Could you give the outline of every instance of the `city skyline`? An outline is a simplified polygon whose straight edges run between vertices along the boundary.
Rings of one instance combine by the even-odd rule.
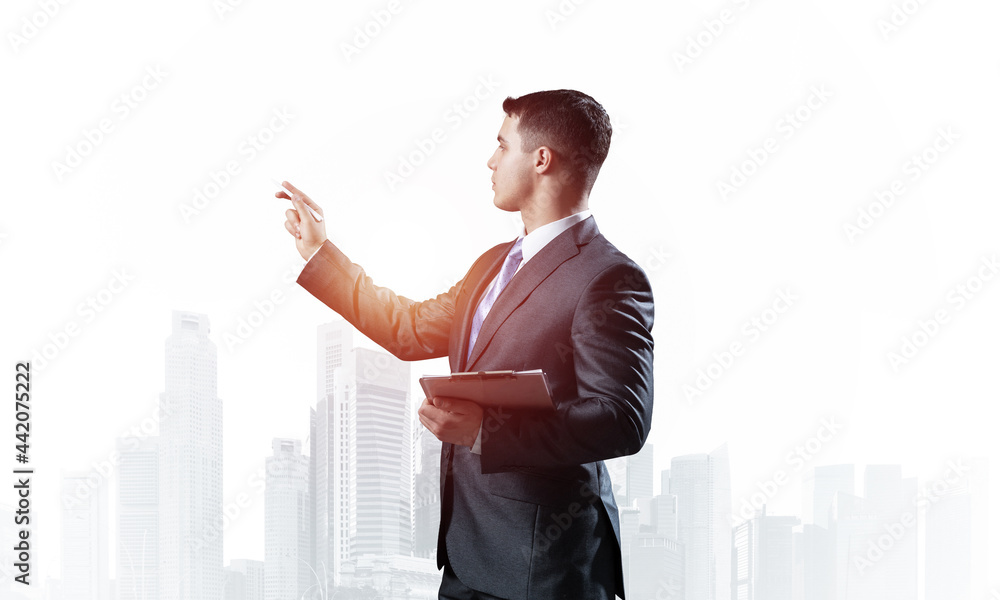
[[[817,465],[804,472],[801,515],[770,515],[766,503],[741,523],[732,499],[727,445],[708,453],[673,457],[670,467],[654,474],[652,442],[637,454],[608,461],[621,513],[623,556],[630,588],[652,590],[666,587],[693,600],[748,599],[793,599],[792,590],[818,582],[836,600],[863,598],[857,590],[847,597],[842,590],[857,588],[877,599],[893,589],[901,599],[916,599],[919,572],[923,570],[930,600],[954,594],[941,570],[968,581],[963,590],[986,589],[985,536],[974,528],[987,511],[988,465],[985,459],[952,462],[943,481],[921,488],[916,477],[903,478],[901,465]],[[428,479],[439,444],[429,443],[409,414],[408,365],[386,353],[356,346],[354,329],[340,320],[317,327],[317,403],[308,417],[314,433],[324,405],[343,410],[329,418],[334,433],[309,437],[310,454],[303,454],[303,439],[272,438],[272,456],[262,457],[266,473],[265,562],[244,558],[227,560],[219,589],[260,587],[264,600],[278,600],[290,587],[305,591],[316,578],[318,515],[313,479],[320,466],[318,446],[326,439],[328,467],[336,464],[330,490],[344,489],[348,499],[335,507],[341,516],[327,519],[344,525],[331,536],[347,543],[330,585],[339,583],[341,570],[348,565],[352,584],[377,582],[400,593],[409,577],[426,588],[435,569],[409,567],[404,558],[418,552],[433,557],[434,515],[436,485]],[[177,503],[157,496],[160,486],[179,479],[162,467],[170,461],[161,436],[119,439],[116,556],[131,566],[116,578],[117,599],[148,597],[172,581],[163,572],[171,563],[147,547],[169,527],[163,508]],[[174,311],[174,331],[165,346],[167,387],[160,398],[167,436],[176,435],[183,417],[216,407],[214,357],[207,316]],[[108,494],[100,489],[86,503],[65,510],[66,519],[87,524],[63,531],[67,561],[61,592],[69,598],[108,593]],[[960,548],[974,564],[971,570],[951,554],[930,552],[917,564],[918,535],[897,536],[887,522],[917,529],[906,505],[924,502],[932,538]],[[857,552],[857,541],[884,536],[882,527],[894,537],[894,549],[871,578],[864,573],[873,555]],[[88,479],[86,473],[64,478],[65,495],[77,495]],[[627,568],[671,564],[654,582]],[[372,525],[355,508],[359,498],[374,509]],[[367,486],[356,483],[367,472],[374,477]],[[368,532],[368,545],[358,542],[358,532]],[[362,468],[361,453],[376,459]],[[827,565],[821,557],[831,552],[836,562]],[[407,516],[392,527],[393,514]],[[384,454],[388,443],[396,446],[394,453]],[[707,505],[709,512],[690,510]]]

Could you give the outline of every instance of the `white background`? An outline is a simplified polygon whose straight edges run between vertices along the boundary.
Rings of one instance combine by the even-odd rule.
[[[493,207],[486,161],[493,151],[505,96],[565,87],[586,91],[603,104],[616,123],[611,150],[590,201],[604,235],[648,270],[656,297],[656,398],[653,432],[657,473],[679,454],[708,452],[728,441],[735,507],[780,468],[792,476],[769,503],[770,514],[800,514],[800,475],[785,457],[831,418],[843,427],[807,464],[899,464],[924,485],[940,480],[950,460],[989,457],[993,482],[1000,480],[996,420],[1000,277],[987,280],[961,308],[948,299],[1000,250],[997,196],[998,4],[986,1],[909,3],[853,0],[830,3],[779,0],[700,2],[407,2],[383,26],[370,23],[389,3],[245,2],[223,12],[212,2],[69,2],[48,19],[34,0],[8,0],[2,13],[3,201],[0,217],[1,363],[13,388],[14,362],[32,357],[70,324],[80,329],[34,377],[31,450],[35,581],[59,576],[59,485],[61,473],[88,469],[108,459],[118,436],[151,418],[163,385],[163,351],[173,309],[206,313],[219,351],[218,391],[224,403],[225,499],[230,502],[262,464],[274,436],[306,437],[315,388],[315,326],[331,319],[331,311],[288,280],[302,264],[283,225],[287,201],[274,199],[270,178],[291,180],[325,208],[330,238],[379,283],[412,298],[432,297],[458,279],[481,252],[518,234],[517,220]],[[262,496],[226,530],[225,559],[264,557]],[[690,404],[682,390],[735,341],[745,352]],[[940,309],[948,319],[908,363],[895,370],[888,357]],[[771,136],[777,148],[737,191],[724,197],[718,186]],[[446,136],[393,190],[385,178],[438,127]],[[906,190],[853,239],[845,230],[898,178]],[[781,289],[798,299],[754,342],[743,326],[771,306]],[[240,345],[225,341],[275,289],[284,300]],[[105,288],[117,269],[134,277],[92,320],[77,308]],[[189,220],[180,212],[232,160],[240,171]],[[294,116],[252,160],[240,145],[267,127],[276,109]],[[909,163],[949,127],[957,137],[916,180]],[[1,463],[13,467],[13,403],[0,412]],[[780,121],[808,101],[814,89],[825,91],[789,139]],[[113,127],[95,147],[78,146],[107,117]],[[53,165],[67,161],[68,147],[87,155],[67,175]],[[992,547],[1000,546],[1000,513],[989,515]],[[438,361],[413,365],[414,376],[448,369]],[[475,107],[456,125],[452,105],[465,101]],[[12,489],[5,483],[0,504],[13,505]],[[122,93],[139,101],[123,116]],[[145,76],[159,68],[162,82]]]

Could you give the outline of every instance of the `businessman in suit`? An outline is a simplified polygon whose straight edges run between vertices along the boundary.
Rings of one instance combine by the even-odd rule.
[[[624,595],[618,512],[604,460],[638,452],[650,431],[653,394],[653,297],[645,272],[601,235],[588,207],[589,194],[610,146],[611,126],[605,110],[590,96],[571,90],[553,90],[505,99],[497,149],[487,163],[493,174],[494,204],[504,211],[520,211],[525,231],[515,240],[496,245],[477,258],[463,279],[435,298],[417,302],[380,287],[325,236],[324,224],[309,215],[306,204],[321,214],[323,209],[299,190],[275,195],[292,200],[285,225],[306,263],[297,282],[382,347],[404,361],[449,356],[451,371],[542,370],[547,375],[555,410],[484,409],[466,400],[439,397],[425,399],[418,410],[420,422],[441,441],[441,518],[436,561],[443,570],[440,599],[601,600]]]

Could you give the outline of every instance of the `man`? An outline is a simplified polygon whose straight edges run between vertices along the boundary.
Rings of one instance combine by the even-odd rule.
[[[618,513],[604,459],[638,452],[648,435],[652,414],[653,302],[650,284],[642,270],[601,235],[588,208],[589,195],[609,148],[612,127],[605,111],[592,97],[572,90],[555,90],[506,99],[498,147],[486,165],[493,171],[494,204],[503,210],[520,212],[525,232],[515,240],[497,245],[478,258],[462,280],[435,298],[418,303],[378,286],[326,238],[324,224],[308,214],[306,206],[322,214],[320,207],[296,188],[275,195],[293,200],[285,224],[306,264],[297,282],[393,355],[407,361],[449,356],[452,371],[544,370],[556,408],[552,411],[483,410],[474,403],[455,398],[426,398],[418,410],[420,421],[443,442],[441,464],[441,517],[437,565],[444,568],[440,592],[442,599],[591,600],[624,597]]]

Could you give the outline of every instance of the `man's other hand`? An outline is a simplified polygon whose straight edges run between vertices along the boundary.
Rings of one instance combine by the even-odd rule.
[[[437,397],[430,399],[425,398],[418,410],[418,415],[422,424],[441,441],[463,446],[472,447],[479,433],[483,418],[483,411],[481,407],[470,401],[448,397]]]
[[[285,228],[296,240],[296,247],[302,258],[308,261],[327,239],[325,228],[325,217],[321,208],[310,198],[288,182],[283,182],[283,186],[293,192],[281,191],[275,193],[276,197],[291,200],[294,207],[285,211],[286,219]],[[324,221],[318,221],[314,218],[306,207],[307,205],[324,217]]]

